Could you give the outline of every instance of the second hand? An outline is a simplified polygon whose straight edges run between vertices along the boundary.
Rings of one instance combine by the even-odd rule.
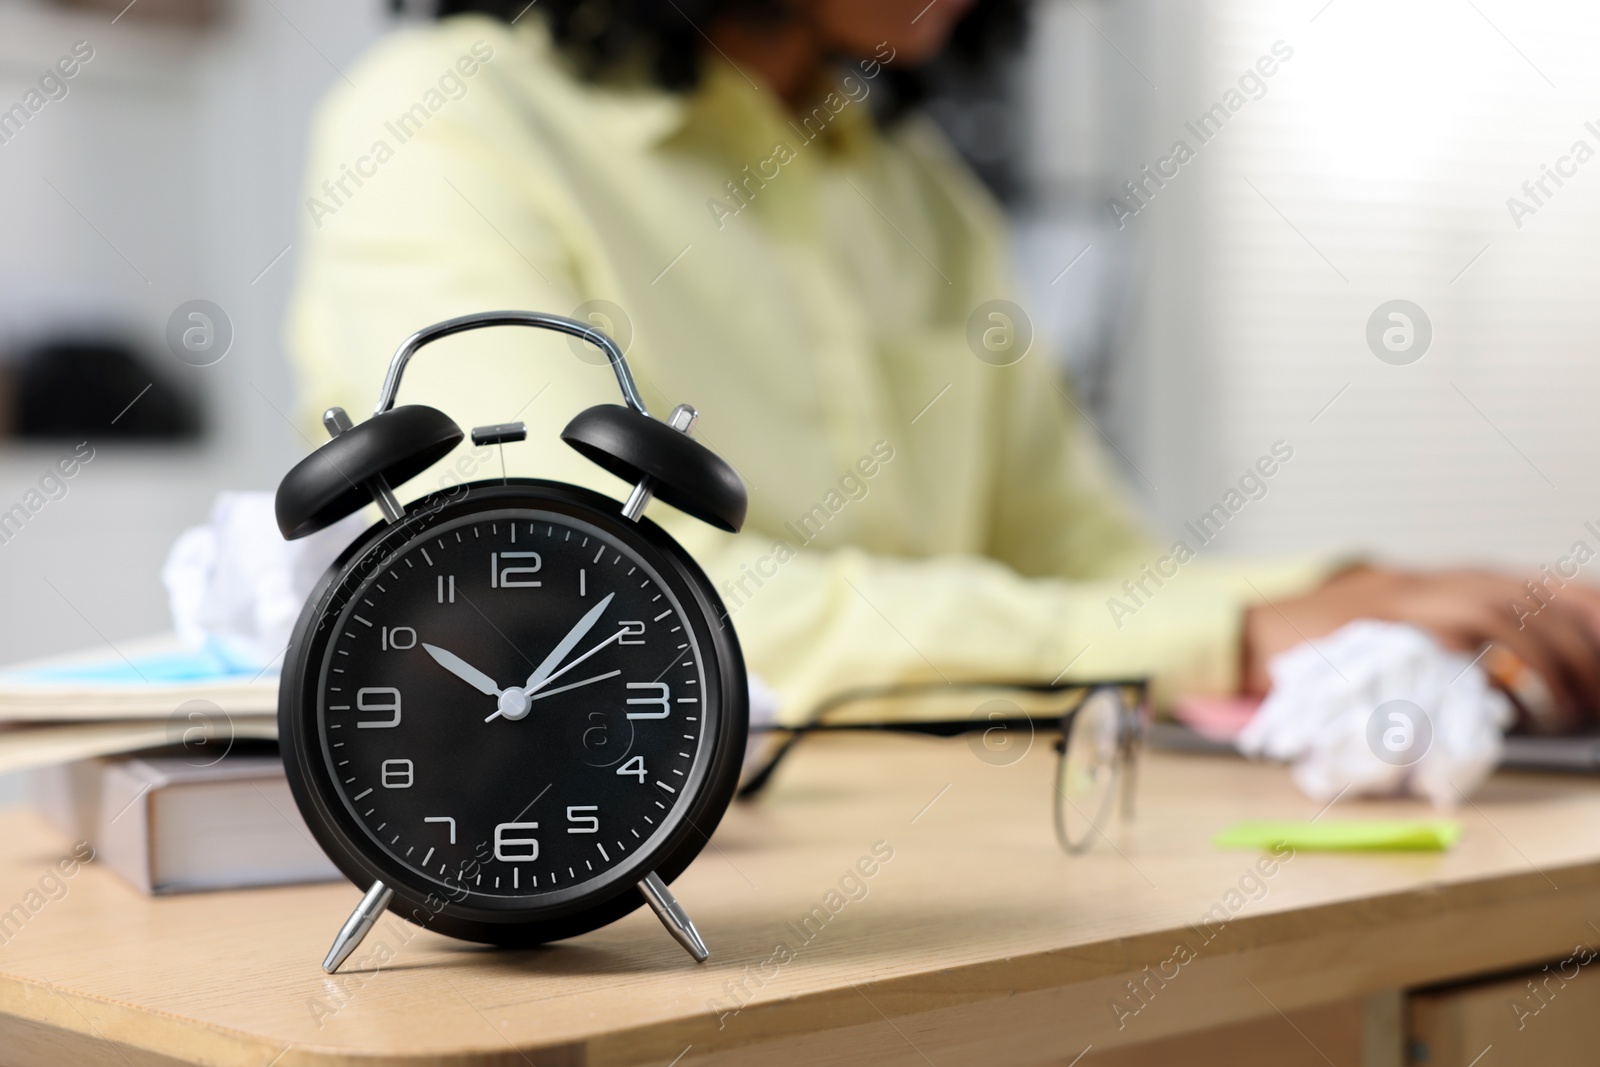
[[[544,686],[563,675],[585,660],[591,657],[613,642],[618,640],[629,631],[625,628],[618,631],[592,648],[588,650],[545,678],[538,686],[526,691],[530,701],[544,695],[562,691],[590,682],[600,680],[620,674],[620,670],[601,676],[597,676],[571,686],[560,687],[559,689],[541,692]],[[502,715],[498,709],[483,721],[488,722]]]

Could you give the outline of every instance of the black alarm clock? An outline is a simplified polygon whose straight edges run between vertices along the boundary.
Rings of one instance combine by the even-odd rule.
[[[747,511],[744,485],[729,464],[689,436],[696,413],[681,405],[666,423],[649,416],[621,350],[608,336],[579,321],[535,312],[499,311],[458,317],[415,332],[394,354],[374,415],[357,426],[337,407],[323,417],[332,439],[288,472],[276,494],[276,517],[285,538],[305,537],[376,501],[384,518],[341,553],[308,599],[286,653],[279,699],[280,742],[291,790],[314,837],[343,874],[367,891],[322,964],[330,974],[348,958],[384,910],[453,937],[512,947],[542,943],[595,930],[647,902],[697,962],[709,956],[700,935],[666,886],[699,854],[732,799],[748,730],[748,685],[739,645],[713,585],[686,552],[642,512],[652,496],[720,529],[737,532]],[[593,406],[570,421],[560,436],[578,452],[634,486],[625,503],[583,488],[542,479],[502,478],[445,488],[402,507],[391,490],[444,458],[464,435],[439,409],[394,403],[408,360],[430,342],[465,330],[502,325],[530,326],[577,336],[605,352],[626,404]],[[474,443],[500,445],[525,439],[522,423],[474,429]]]

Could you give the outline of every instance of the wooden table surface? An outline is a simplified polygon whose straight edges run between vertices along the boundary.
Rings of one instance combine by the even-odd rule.
[[[1012,766],[989,765],[962,741],[857,737],[808,740],[759,805],[735,807],[706,851],[673,887],[712,948],[712,961],[697,967],[644,909],[605,930],[542,949],[510,952],[457,943],[386,917],[339,976],[323,976],[318,963],[360,893],[347,884],[147,899],[98,866],[84,867],[15,930],[0,933],[0,1063],[295,1065],[413,1063],[578,1064],[800,1062],[1069,1064],[1090,1045],[1098,1052],[1209,1026],[1561,957],[1600,924],[1600,782],[1501,775],[1458,813],[1466,832],[1449,854],[1298,854],[1260,877],[1255,853],[1217,850],[1210,836],[1241,817],[1312,818],[1320,807],[1297,794],[1282,768],[1208,756],[1146,755],[1137,817],[1082,857],[1057,851],[1049,818],[1053,756],[1042,740]],[[0,812],[0,910],[24,902],[70,845],[28,811]],[[1325,817],[1427,814],[1418,803],[1344,800]],[[844,876],[875,850],[893,855],[858,887]],[[828,920],[801,926],[818,905]]]

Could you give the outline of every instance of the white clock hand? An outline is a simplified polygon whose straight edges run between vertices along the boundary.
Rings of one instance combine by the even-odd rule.
[[[529,699],[533,700],[542,699],[553,695],[614,677],[619,676],[622,670],[613,670],[606,673],[590,677],[585,679],[552,689],[546,689]]]
[[[560,677],[613,642],[617,641],[629,632],[625,627],[609,637],[548,676],[537,686],[523,690],[531,698],[534,693],[550,682]]]
[[[450,651],[428,643],[423,643],[423,647],[434,660],[448,671],[486,695],[498,697],[502,691],[494,680]]]
[[[530,675],[523,690],[530,694],[544,683],[560,663],[595,625],[614,597],[614,592],[606,596],[583,616]]]
[[[594,676],[572,683],[552,689],[543,689],[538,694],[526,697],[530,702],[538,700],[620,675],[621,670],[613,670],[604,674]],[[502,711],[497,711],[484,719],[485,723],[503,715]]]

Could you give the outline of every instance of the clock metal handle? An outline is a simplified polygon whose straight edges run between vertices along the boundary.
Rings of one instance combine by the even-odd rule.
[[[448,336],[465,331],[494,326],[524,326],[564,333],[595,345],[606,354],[628,407],[641,414],[649,414],[636,386],[629,366],[622,351],[610,337],[587,323],[561,316],[525,310],[501,310],[464,315],[433,324],[416,332],[406,339],[395,352],[385,378],[374,414],[381,414],[393,408],[404,371],[412,356],[424,346]]]
[[[630,521],[637,522],[653,496],[656,488],[656,479],[647,475],[637,482],[623,506],[622,515]],[[675,430],[686,435],[690,434],[698,417],[697,411],[691,405],[679,404],[670,417],[668,424]]]
[[[379,472],[362,483],[387,521],[394,524],[404,517],[404,508],[400,505],[384,475]],[[343,408],[333,407],[326,410],[322,419],[324,426],[330,437],[337,437],[353,428],[353,423]]]

